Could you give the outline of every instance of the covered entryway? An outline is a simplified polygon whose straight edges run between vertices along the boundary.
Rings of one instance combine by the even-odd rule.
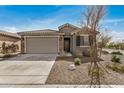
[[[25,37],[25,52],[27,53],[38,54],[42,53],[46,54],[50,54],[54,53],[55,54],[56,53],[57,55],[59,48],[58,50],[58,46],[59,42],[58,44],[59,39],[58,38],[60,37],[56,36],[40,36],[42,37],[38,36],[40,37],[36,36],[37,37],[34,36],[32,37]]]

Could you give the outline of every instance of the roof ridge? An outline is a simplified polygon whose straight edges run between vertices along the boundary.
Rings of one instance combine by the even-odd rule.
[[[35,33],[39,31],[40,32],[46,32],[53,31],[57,31],[59,30],[47,29],[43,29],[41,30],[37,30],[25,31],[17,32],[20,33],[26,33],[31,32],[35,32]]]
[[[69,25],[75,28],[80,28],[74,25],[69,23],[66,23],[58,27],[60,29],[66,25]]]

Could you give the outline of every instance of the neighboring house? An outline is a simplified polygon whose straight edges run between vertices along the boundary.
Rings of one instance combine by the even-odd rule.
[[[67,53],[71,53],[73,56],[82,55],[82,52],[85,55],[87,55],[88,51],[89,48],[92,43],[92,34],[90,29],[85,27],[81,29],[81,28],[75,26],[67,23],[67,24],[62,25],[58,27],[58,32],[57,30],[53,30],[47,29],[43,30],[27,31],[17,33],[21,36],[21,52],[24,53],[31,53],[29,54],[36,53],[34,54],[41,53],[47,53],[45,54],[56,53],[62,55],[62,56]]]
[[[8,45],[12,44],[13,43],[18,44],[20,46],[20,42],[21,38],[18,34],[14,33],[12,33],[0,30],[0,52],[2,48],[2,43],[4,42]],[[20,49],[18,50],[21,50],[21,48],[19,46]]]

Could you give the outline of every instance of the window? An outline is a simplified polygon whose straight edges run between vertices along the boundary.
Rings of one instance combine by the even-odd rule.
[[[84,36],[80,36],[80,46],[84,46]]]
[[[80,46],[80,36],[77,36],[76,39],[76,46]]]
[[[84,46],[89,46],[89,36],[84,36]]]
[[[76,45],[79,46],[89,46],[92,42],[91,43],[89,42],[90,40],[89,41],[90,37],[88,36],[77,36],[76,41]]]

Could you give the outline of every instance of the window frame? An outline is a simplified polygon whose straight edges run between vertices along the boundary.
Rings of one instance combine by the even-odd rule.
[[[76,36],[76,46],[80,46],[80,36]]]

